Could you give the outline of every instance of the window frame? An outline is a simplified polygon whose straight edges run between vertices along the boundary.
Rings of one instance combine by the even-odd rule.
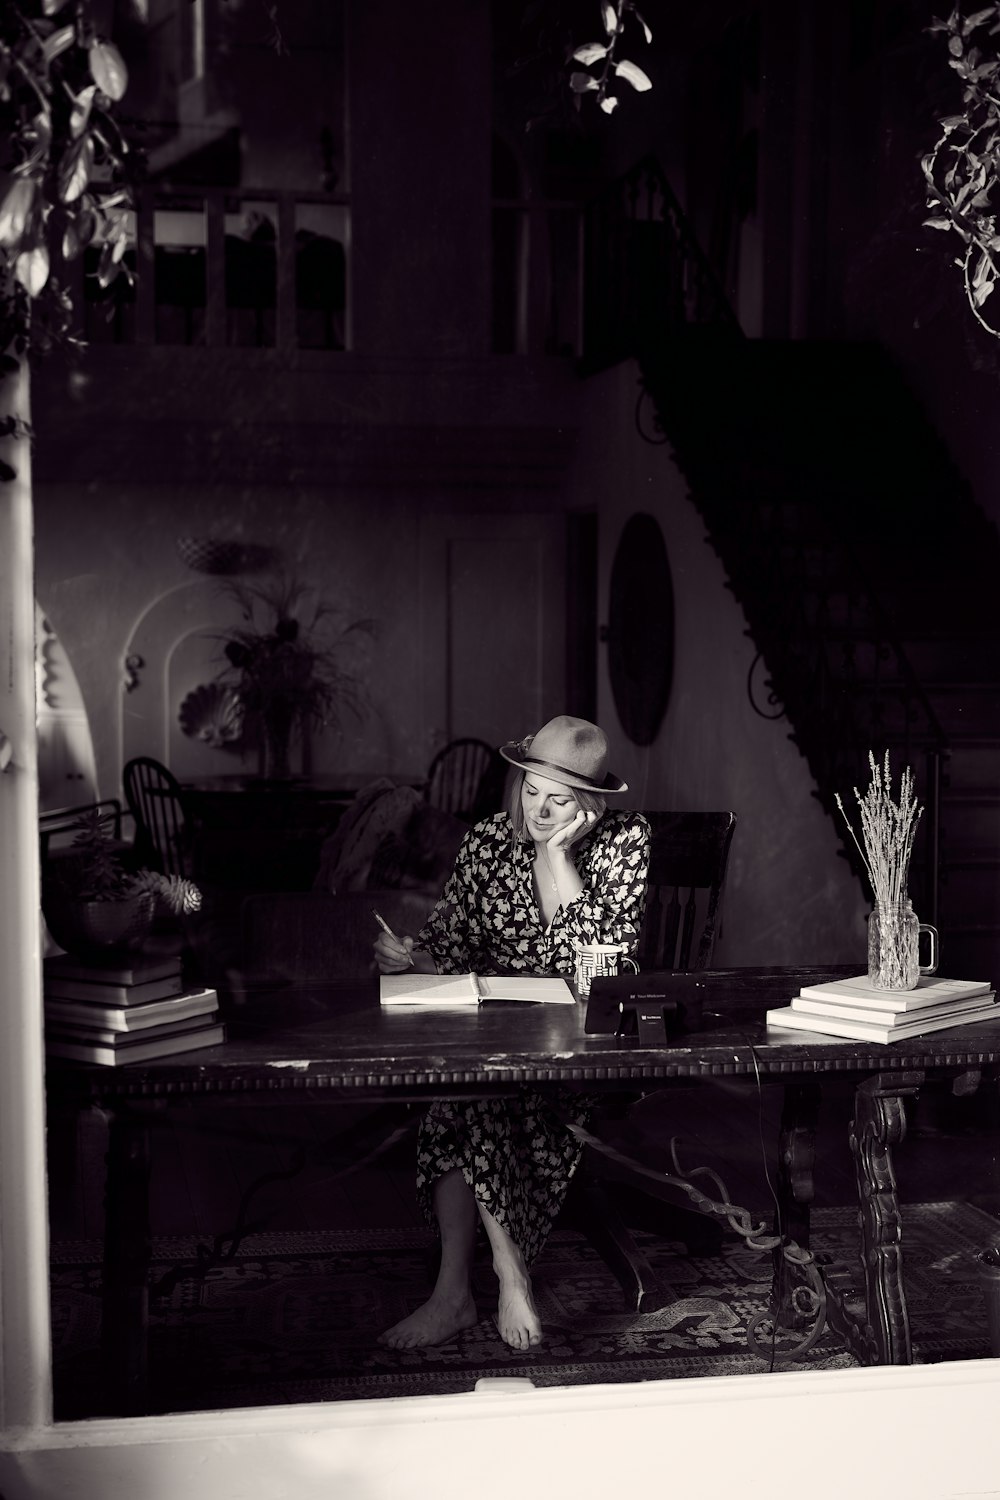
[[[0,729],[13,749],[11,765],[0,776],[0,1002],[5,1029],[0,1067],[0,1490],[6,1500],[135,1500],[136,1494],[182,1495],[188,1500],[328,1500],[332,1492],[396,1500],[404,1474],[408,1500],[483,1500],[509,1500],[516,1433],[516,1473],[549,1475],[557,1463],[560,1493],[605,1497],[630,1476],[658,1473],[703,1497],[730,1496],[741,1469],[768,1463],[768,1496],[798,1496],[807,1462],[811,1500],[839,1499],[848,1488],[907,1492],[913,1496],[998,1495],[991,1430],[1000,1393],[1000,1360],[596,1386],[374,1400],[66,1423],[52,1421],[35,729],[34,610],[30,458],[25,442],[0,444],[19,474],[0,494]]]

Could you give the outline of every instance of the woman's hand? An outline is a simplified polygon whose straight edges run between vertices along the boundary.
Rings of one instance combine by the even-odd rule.
[[[414,940],[409,935],[400,940],[381,931],[374,944],[375,960],[380,973],[397,973],[402,972],[414,966],[412,955]]]
[[[597,814],[579,809],[572,821],[562,827],[546,842],[545,847],[549,856],[558,858],[567,854],[570,846],[579,840],[597,821]]]

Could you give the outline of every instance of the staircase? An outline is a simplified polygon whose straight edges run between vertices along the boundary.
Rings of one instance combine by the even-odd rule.
[[[1000,571],[1000,537],[979,508],[889,358],[876,346],[838,343],[752,341],[696,327],[638,351],[645,394],[655,405],[655,421],[674,453],[762,657],[765,679],[814,775],[820,800],[846,834],[833,797],[839,790],[849,812],[869,779],[867,755],[890,749],[895,772],[911,763],[925,810],[909,888],[920,917],[940,926],[944,971],[955,977],[1000,977],[1000,626],[993,597]],[[860,876],[861,866],[848,835],[844,849]]]
[[[1000,979],[1000,629],[994,597],[1000,572],[1000,540],[886,352],[868,343],[746,340],[655,158],[646,158],[589,205],[585,219],[584,372],[635,356],[641,367],[644,405],[637,426],[652,441],[669,442],[758,649],[760,668],[747,685],[753,703],[765,716],[786,719],[816,781],[818,798],[835,822],[851,867],[864,879],[863,866],[834,800],[839,791],[857,829],[853,788],[869,784],[868,756],[890,750],[896,785],[904,764],[912,765],[924,813],[911,867],[910,890],[919,917],[940,927],[943,971],[952,977]]]

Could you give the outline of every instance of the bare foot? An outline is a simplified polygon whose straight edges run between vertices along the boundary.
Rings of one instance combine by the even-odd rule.
[[[526,1349],[538,1345],[542,1339],[542,1325],[532,1294],[530,1278],[501,1281],[496,1324],[501,1337],[512,1349]]]
[[[477,1308],[471,1294],[456,1303],[433,1295],[413,1313],[379,1335],[378,1342],[393,1348],[401,1349],[426,1347],[448,1342],[464,1329],[473,1326],[478,1320]]]

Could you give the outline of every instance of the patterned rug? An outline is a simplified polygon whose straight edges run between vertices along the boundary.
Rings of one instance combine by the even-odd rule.
[[[153,1283],[167,1275],[168,1286],[151,1300],[150,1375],[153,1410],[158,1412],[468,1391],[480,1378],[519,1375],[546,1386],[730,1375],[799,1368],[837,1368],[855,1363],[828,1331],[800,1361],[774,1361],[746,1347],[746,1327],[767,1308],[771,1259],[727,1238],[721,1257],[688,1258],[681,1247],[644,1234],[636,1235],[671,1299],[658,1312],[626,1312],[619,1287],[591,1247],[572,1232],[554,1233],[535,1269],[535,1293],[547,1336],[537,1351],[515,1353],[502,1343],[494,1327],[495,1281],[488,1263],[476,1264],[476,1290],[482,1321],[447,1345],[420,1352],[381,1348],[372,1336],[416,1307],[426,1296],[430,1234],[408,1231],[264,1233],[247,1237],[232,1261],[197,1275],[198,1240],[154,1240]],[[1000,1236],[998,1221],[968,1205],[942,1202],[904,1208],[906,1284],[916,1362],[990,1357],[986,1313],[973,1256]],[[56,1417],[65,1421],[103,1414],[97,1350],[100,1320],[100,1246],[92,1241],[53,1245],[52,1286]],[[814,1210],[813,1251],[841,1285],[860,1286],[855,1208]]]

